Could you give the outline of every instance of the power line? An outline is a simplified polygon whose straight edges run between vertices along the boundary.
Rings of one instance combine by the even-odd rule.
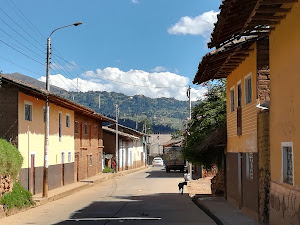
[[[38,44],[43,48],[45,47],[40,43],[33,37],[24,29],[14,20],[3,10],[0,8],[0,12],[1,11],[13,22],[24,32]]]
[[[9,60],[1,56],[0,57],[1,58],[6,61],[19,67],[32,73],[36,74],[40,76],[45,76],[43,75],[42,75],[29,69],[24,67]]]
[[[35,32],[39,33],[45,40],[46,38],[35,26],[25,15],[16,5],[12,0],[9,0],[14,7],[9,6],[16,12],[15,8],[16,9],[17,9],[21,15],[25,18],[25,22],[32,30],[35,30]],[[31,26],[29,25],[28,24],[26,21],[28,21]],[[34,29],[31,28],[33,27]]]
[[[37,63],[41,64],[41,65],[45,66],[45,64],[38,61],[24,53],[13,47],[2,40],[0,38],[0,42],[1,42],[14,50],[30,59],[36,62]]]
[[[185,88],[188,86],[175,86],[171,87],[161,86],[150,86],[140,85],[118,81],[106,78],[93,74],[92,75],[106,81],[109,81],[122,84],[128,85],[136,87],[149,88],[159,89],[178,88]],[[32,26],[27,25],[33,30],[32,27],[38,32],[41,36],[45,38],[44,36],[33,24],[18,7],[14,4],[12,0],[9,0],[14,6],[21,14]],[[84,72],[89,70],[84,69],[79,66],[68,61],[64,59],[58,51],[59,50],[57,50],[53,48],[53,50],[56,50],[57,54],[52,54],[52,56],[56,55],[57,57],[61,59],[69,65],[76,67]],[[34,40],[40,45],[43,47],[43,46],[27,32],[16,22],[7,14],[0,8],[1,11],[16,24],[26,33]],[[4,23],[24,38],[24,37],[11,27],[4,21],[0,18]]]
[[[0,30],[8,36],[15,41],[28,50],[33,53],[37,56],[44,59],[44,57],[43,57],[37,53],[30,49],[20,42],[5,31],[4,30],[0,28]]]
[[[12,27],[1,18],[0,19],[0,20],[13,30],[13,31],[19,35],[30,44],[38,50],[42,52],[43,53],[45,52],[42,51],[33,44],[26,38]]]

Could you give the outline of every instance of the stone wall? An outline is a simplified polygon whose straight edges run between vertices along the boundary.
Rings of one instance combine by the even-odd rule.
[[[269,111],[261,111],[258,115],[258,143],[259,165],[259,202],[259,213],[258,217],[260,222],[264,224],[269,224],[269,204],[270,182],[270,149],[269,126]]]
[[[269,42],[268,38],[264,38],[257,41],[257,86],[256,84],[257,92],[257,98],[259,99],[260,103],[264,103],[266,101],[270,101],[270,79],[269,58]]]
[[[217,174],[211,179],[211,192],[212,196],[224,196],[225,190],[225,186],[224,171],[220,169],[219,169]]]
[[[13,185],[12,181],[10,180],[10,176],[0,176],[0,200],[3,194],[4,194],[12,191]]]

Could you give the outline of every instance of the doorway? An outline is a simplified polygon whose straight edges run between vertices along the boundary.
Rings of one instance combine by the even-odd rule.
[[[35,192],[35,154],[31,154],[31,160],[30,175],[30,191],[34,196]]]

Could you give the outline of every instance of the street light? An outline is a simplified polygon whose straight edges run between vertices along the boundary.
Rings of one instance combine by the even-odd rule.
[[[45,129],[45,133],[44,152],[44,161],[43,180],[43,197],[48,197],[48,160],[49,140],[49,119],[50,115],[49,108],[49,97],[47,93],[46,100],[46,108]],[[50,91],[49,75],[50,71],[50,38],[53,33],[58,30],[61,29],[71,26],[77,26],[82,24],[82,22],[77,22],[66,26],[60,27],[52,31],[47,39],[47,55],[46,74],[46,91]]]
[[[126,101],[129,100],[133,99],[132,95],[131,97],[128,98],[124,100],[118,104],[116,104],[116,172],[118,172],[118,165],[119,167],[118,158],[119,147],[118,144],[119,144],[118,141],[118,124],[119,110],[119,106]]]

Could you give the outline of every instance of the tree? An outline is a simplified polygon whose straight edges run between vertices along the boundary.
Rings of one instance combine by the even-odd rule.
[[[226,80],[217,80],[219,81],[209,82],[205,84],[208,88],[208,90],[204,100],[192,109],[192,117],[188,124],[188,128],[184,132],[184,142],[183,153],[186,159],[194,163],[200,163],[209,168],[213,162],[220,165],[222,158],[226,141]]]

